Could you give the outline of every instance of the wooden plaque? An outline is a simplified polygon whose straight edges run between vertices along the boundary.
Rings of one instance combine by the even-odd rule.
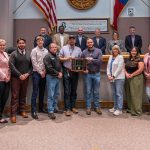
[[[87,69],[87,60],[83,58],[76,58],[72,59],[72,69],[70,70],[78,72],[86,71]]]

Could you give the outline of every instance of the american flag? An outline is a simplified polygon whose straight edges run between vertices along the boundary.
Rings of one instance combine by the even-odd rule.
[[[33,1],[44,14],[45,17],[48,23],[48,25],[51,33],[53,30],[57,25],[56,9],[55,1],[56,0],[33,0]]]

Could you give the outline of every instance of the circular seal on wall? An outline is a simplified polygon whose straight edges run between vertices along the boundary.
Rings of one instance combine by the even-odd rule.
[[[69,4],[73,7],[77,9],[82,10],[88,9],[92,7],[96,4],[97,0],[68,0]]]

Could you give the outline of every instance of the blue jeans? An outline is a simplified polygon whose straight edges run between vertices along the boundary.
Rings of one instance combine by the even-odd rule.
[[[117,110],[122,110],[123,106],[123,92],[125,79],[117,79],[115,80],[113,81],[115,82],[111,82],[112,91],[113,95],[114,103],[114,108],[115,110],[119,109]]]
[[[100,89],[100,73],[97,73],[93,74],[86,74],[84,75],[85,85],[85,94],[86,104],[86,108],[91,108],[91,102],[93,98],[94,104],[94,108],[99,108],[100,106],[99,99],[100,101],[99,87]]]
[[[150,101],[150,86],[147,86],[146,84],[146,93],[148,97],[149,103]]]
[[[46,78],[42,78],[40,74],[37,72],[33,72],[32,76],[33,88],[31,100],[31,110],[32,112],[36,112],[36,101],[38,94],[39,91],[39,110],[42,110],[44,106],[44,94],[45,90]]]
[[[47,88],[48,98],[48,113],[52,113],[55,111],[53,110],[57,108],[57,106],[59,93],[59,89],[60,79],[56,77],[50,75],[46,75]]]

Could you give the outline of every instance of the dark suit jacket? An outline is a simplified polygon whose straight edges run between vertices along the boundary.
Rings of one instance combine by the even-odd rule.
[[[127,50],[127,52],[130,52],[133,47],[132,42],[131,35],[127,35],[129,36],[126,36],[125,41],[125,47]],[[134,46],[138,48],[141,55],[142,40],[141,36],[137,35],[135,35],[135,37]]]
[[[99,44],[97,44],[97,42],[96,37],[93,37],[94,47],[101,49],[103,55],[105,55],[106,43],[106,39],[102,37],[100,37]]]
[[[43,44],[44,48],[48,49],[49,45],[52,43],[52,39],[49,35],[46,35],[42,36],[44,39],[44,46]],[[37,35],[34,40],[34,47],[38,46],[37,45],[36,41]],[[39,36],[41,36],[40,34]]]
[[[83,35],[82,37],[81,46],[79,41],[78,34],[76,37],[76,41],[75,45],[78,47],[80,47],[82,51],[85,49],[86,49],[86,45],[87,37]]]

